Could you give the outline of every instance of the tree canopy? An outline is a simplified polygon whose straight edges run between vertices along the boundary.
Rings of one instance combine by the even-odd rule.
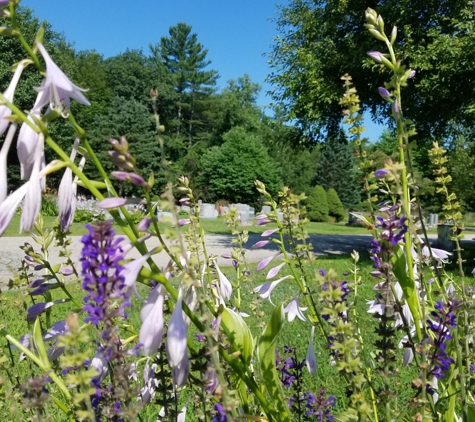
[[[415,122],[421,140],[433,136],[452,136],[458,133],[473,133],[475,126],[475,24],[473,0],[371,0],[291,0],[287,6],[281,6],[277,24],[280,33],[269,55],[272,71],[267,80],[275,86],[272,93],[274,99],[283,105],[288,119],[295,119],[300,126],[317,137],[338,131],[341,115],[339,100],[342,94],[340,77],[347,72],[352,76],[364,109],[369,110],[374,118],[388,115],[388,105],[380,96],[377,88],[387,83],[387,75],[381,68],[366,58],[368,51],[381,49],[385,46],[371,36],[366,29],[364,12],[367,7],[373,8],[385,18],[386,31],[390,31],[394,24],[398,29],[398,46],[404,49],[404,63],[416,71],[416,76],[410,82],[410,88],[404,92],[404,114]]]

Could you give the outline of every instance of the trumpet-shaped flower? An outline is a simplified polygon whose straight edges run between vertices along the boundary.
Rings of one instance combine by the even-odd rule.
[[[183,316],[182,305],[183,291],[180,289],[177,301],[169,323],[166,343],[167,355],[169,363],[172,368],[179,366],[187,355],[187,328]]]
[[[303,321],[307,321],[307,320],[302,311],[304,311],[308,308],[304,307],[299,307],[299,295],[297,295],[286,307],[284,310],[285,313],[287,313],[288,321],[291,322],[297,317]]]
[[[162,285],[158,285],[150,294],[141,311],[141,318],[142,324],[139,335],[139,342],[142,346],[143,353],[148,356],[149,356],[157,351],[162,341],[163,331],[163,308],[164,298]]]
[[[7,158],[10,147],[15,133],[17,128],[17,124],[13,123],[10,127],[0,152],[0,204],[4,201],[7,196]]]
[[[0,236],[2,236],[5,231],[13,218],[15,214],[17,209],[24,197],[28,189],[29,182],[24,184],[10,195],[2,202],[0,204]]]
[[[270,296],[272,292],[279,283],[291,277],[292,276],[288,275],[272,282],[267,283],[257,286],[254,290],[254,292],[259,293],[260,297],[264,299],[270,298],[269,299],[271,302]]]
[[[315,354],[313,345],[314,337],[315,326],[313,326],[312,325],[311,334],[309,345],[306,356],[306,362],[307,368],[310,374],[314,376],[316,375],[317,365],[316,356]]]
[[[11,103],[13,102],[15,90],[21,75],[24,68],[24,64],[20,63],[16,68],[12,79],[6,91],[4,91],[3,96]],[[11,122],[5,118],[9,117],[13,112],[5,105],[0,105],[0,136],[3,135],[7,128],[10,123]]]
[[[135,288],[135,284],[140,271],[147,260],[151,256],[154,251],[152,250],[147,253],[139,258],[129,262],[125,265],[122,274],[124,278],[124,282],[125,294],[127,297],[131,297],[131,293]]]
[[[216,264],[216,269],[218,273],[219,281],[219,294],[222,300],[225,301],[230,299],[232,294],[232,285],[226,276],[224,275]]]
[[[274,277],[278,274],[280,270],[285,264],[285,262],[281,264],[275,267],[274,267],[270,270],[269,271],[266,277],[266,279],[270,279]]]
[[[75,202],[75,196],[72,172],[71,168],[67,167],[61,180],[58,190],[58,199],[59,217],[62,230],[68,230],[73,221],[74,213],[73,202]],[[76,139],[69,159],[73,162],[75,158],[79,144],[79,138]]]
[[[17,153],[20,165],[20,175],[22,180],[29,180],[35,159],[35,150],[40,134],[33,130],[26,122],[21,125],[17,143]],[[40,118],[40,109],[37,104],[40,104],[43,94],[41,91],[37,97],[35,103],[28,116],[28,121],[34,124],[34,118]]]
[[[38,42],[35,42],[46,63],[46,78],[40,87],[34,89],[40,93],[44,93],[38,106],[40,109],[44,106],[49,104],[51,109],[60,113],[63,117],[67,117],[69,113],[70,103],[70,98],[74,99],[80,103],[86,105],[91,105],[82,92],[87,91],[72,83],[69,79],[53,61],[42,44]]]
[[[260,271],[268,266],[270,262],[274,259],[275,255],[271,255],[271,256],[265,258],[260,261],[257,266],[256,270],[259,271]]]
[[[44,176],[40,175],[42,159],[44,152],[44,139],[43,135],[40,135],[36,146],[35,157],[27,190],[25,196],[25,200],[23,206],[20,225],[20,230],[23,232],[30,232],[40,211],[42,197],[41,180]]]

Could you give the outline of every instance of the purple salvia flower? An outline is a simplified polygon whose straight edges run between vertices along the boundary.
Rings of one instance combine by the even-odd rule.
[[[262,285],[258,286],[254,289],[254,292],[259,293],[260,297],[264,299],[265,299],[269,298],[269,300],[272,304],[270,297],[270,296],[275,287],[281,282],[291,277],[292,276],[288,275],[284,277],[272,282],[266,283]]]
[[[55,302],[40,302],[42,303],[37,303],[30,307],[27,311],[27,317],[28,321],[34,321],[38,315],[39,315],[44,312],[55,304]]]
[[[385,88],[383,87],[379,87],[378,89],[379,93],[383,98],[388,99],[392,96],[391,95],[389,91]]]
[[[86,304],[83,309],[89,314],[85,317],[86,322],[90,321],[97,326],[101,320],[108,324],[113,317],[123,316],[124,307],[130,304],[126,300],[119,309],[114,310],[110,309],[111,302],[118,297],[117,292],[121,292],[121,296],[125,299],[125,280],[123,274],[123,267],[118,263],[124,259],[120,245],[122,238],[115,239],[115,232],[112,228],[112,221],[97,222],[94,226],[85,225],[90,233],[82,237],[83,247],[81,257],[83,281],[82,285],[87,294],[84,300]]]
[[[316,375],[317,365],[316,355],[315,354],[313,345],[314,337],[315,326],[312,326],[310,340],[309,345],[306,356],[306,362],[307,368],[310,374],[314,376]]]
[[[271,235],[279,230],[279,228],[275,228],[277,229],[271,229],[264,231],[261,235],[261,237],[267,237]]]
[[[49,104],[51,109],[60,113],[63,117],[67,117],[69,113],[70,103],[70,98],[74,99],[80,103],[86,105],[91,105],[82,92],[87,91],[74,85],[53,61],[42,44],[38,42],[35,42],[46,63],[46,77],[39,88],[35,88],[39,93],[43,93],[42,99],[38,106],[40,109],[44,106]]]
[[[216,415],[213,417],[212,422],[227,422],[228,420],[226,413],[222,405],[218,403],[214,405],[214,410],[216,411]]]
[[[141,311],[141,318],[142,324],[139,335],[139,342],[142,346],[143,353],[148,356],[151,355],[157,351],[162,341],[163,331],[163,308],[164,298],[162,285],[158,285],[150,294]]]
[[[266,279],[270,279],[274,277],[278,274],[280,270],[286,264],[285,262],[277,266],[270,269],[266,277]]]
[[[13,103],[14,95],[16,88],[24,68],[24,63],[20,62],[16,68],[12,79],[6,91],[4,91],[3,96],[11,103]],[[10,123],[11,122],[5,118],[11,116],[12,112],[6,105],[0,105],[0,136],[4,134],[7,128]]]
[[[261,240],[263,241],[259,241],[252,246],[252,248],[256,249],[261,248],[265,246],[271,242],[267,240]]]
[[[388,169],[379,169],[374,172],[374,177],[376,177],[378,179],[383,179],[388,175],[391,173]]]
[[[259,271],[260,271],[267,267],[272,260],[274,259],[275,255],[271,255],[273,256],[267,257],[265,258],[260,261],[257,266],[256,270]]]
[[[286,307],[284,310],[285,313],[287,313],[288,321],[291,322],[297,317],[303,321],[307,321],[307,320],[302,311],[306,310],[308,308],[304,307],[299,307],[299,295],[297,295]]]
[[[205,390],[207,394],[213,394],[216,389],[218,385],[218,380],[217,375],[215,370],[211,368],[208,368],[204,376]]]

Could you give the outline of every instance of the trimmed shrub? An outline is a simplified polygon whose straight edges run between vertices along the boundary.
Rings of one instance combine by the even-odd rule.
[[[327,199],[327,195],[325,191],[322,186],[317,185],[312,189],[308,198],[306,207],[307,209],[307,218],[311,221],[320,222],[324,222],[328,221],[329,213],[329,209]]]
[[[330,216],[335,218],[336,222],[342,221],[345,215],[343,206],[341,202],[335,189],[331,188],[327,192],[327,200],[329,211]]]

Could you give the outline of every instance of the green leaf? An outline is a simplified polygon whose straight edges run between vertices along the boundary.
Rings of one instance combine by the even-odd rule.
[[[400,246],[396,245],[394,248],[395,253],[391,260],[393,265],[393,271],[401,286],[404,296],[407,302],[414,320],[416,328],[418,331],[418,336],[420,331],[419,324],[421,312],[420,311],[420,305],[414,280],[410,278],[407,272],[407,266],[405,254]]]
[[[473,421],[475,421],[475,403],[471,402],[467,402],[467,412],[468,420]]]
[[[252,354],[254,348],[253,339],[249,328],[240,315],[228,308],[224,308],[221,319],[229,331],[229,335],[228,335],[231,346],[230,352],[233,353],[237,351],[240,351],[247,366],[250,362]]]
[[[278,420],[290,422],[291,421],[288,410],[283,398],[281,383],[276,369],[275,354],[275,346],[277,338],[283,328],[284,320],[283,302],[276,307],[267,326],[259,339],[258,348],[258,353],[262,375],[263,383],[267,391],[271,398],[277,412],[273,416]]]
[[[39,355],[42,364],[44,368],[50,368],[50,364],[46,349],[45,344],[43,340],[41,329],[41,325],[39,315],[37,317],[34,324],[33,333],[33,337],[34,345]]]

